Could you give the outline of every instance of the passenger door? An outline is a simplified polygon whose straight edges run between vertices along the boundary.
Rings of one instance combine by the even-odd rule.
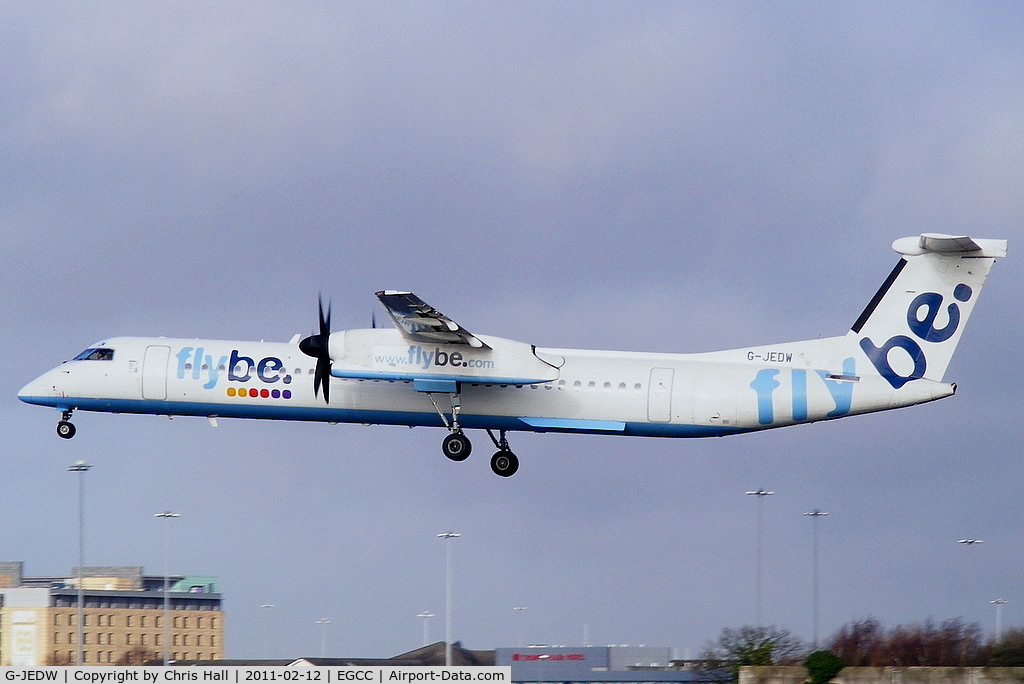
[[[648,402],[648,420],[652,422],[670,422],[672,415],[672,389],[674,370],[667,368],[652,368],[650,375]]]
[[[169,346],[153,345],[147,347],[144,358],[142,380],[142,394],[144,399],[164,401],[167,397],[167,373],[170,350]]]

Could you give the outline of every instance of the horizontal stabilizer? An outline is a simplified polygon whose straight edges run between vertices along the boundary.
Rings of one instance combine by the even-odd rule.
[[[919,236],[902,238],[895,241],[892,246],[895,251],[906,256],[915,256],[928,253],[959,255],[971,257],[985,257],[1000,258],[1006,256],[1007,240],[982,239],[976,240],[966,236],[954,236],[942,234],[925,233]]]

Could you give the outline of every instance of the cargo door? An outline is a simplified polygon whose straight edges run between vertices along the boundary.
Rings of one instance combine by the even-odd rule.
[[[672,415],[672,389],[674,370],[666,368],[652,368],[650,375],[648,402],[648,420],[652,422],[670,422]]]
[[[167,372],[170,350],[169,346],[152,345],[147,347],[144,358],[142,380],[142,391],[143,399],[154,400],[167,400]]]

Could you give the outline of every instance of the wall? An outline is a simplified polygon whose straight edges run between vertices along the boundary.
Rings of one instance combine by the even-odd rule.
[[[966,668],[944,667],[910,667],[906,668],[884,667],[849,667],[842,670],[833,682],[837,684],[1002,684],[1024,682],[1024,668]],[[808,678],[805,667],[740,667],[739,684],[804,684]]]

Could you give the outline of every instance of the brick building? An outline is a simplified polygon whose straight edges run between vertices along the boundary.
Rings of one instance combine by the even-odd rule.
[[[223,658],[224,626],[221,595],[216,577],[193,575],[168,576],[168,623],[164,624],[164,576],[144,576],[142,566],[86,567],[82,569],[82,662],[86,665],[161,663],[167,633],[167,654],[171,660],[213,660]],[[22,562],[0,562],[0,666],[75,665],[78,645],[78,569],[74,568],[69,576],[25,577]]]

